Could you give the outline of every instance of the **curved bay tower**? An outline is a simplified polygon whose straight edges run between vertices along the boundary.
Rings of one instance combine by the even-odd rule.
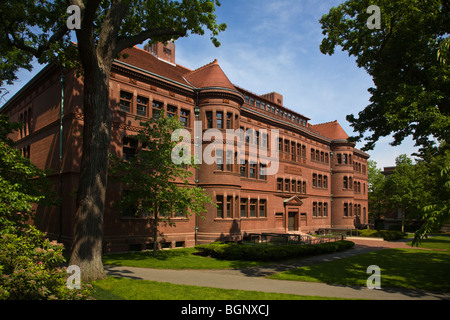
[[[128,58],[115,61],[110,82],[110,106],[113,118],[111,152],[126,159],[144,147],[132,137],[139,129],[139,122],[163,110],[166,116],[176,116],[191,135],[192,149],[202,157],[199,167],[189,182],[205,189],[214,201],[203,218],[191,216],[185,213],[174,213],[172,219],[176,225],[161,227],[161,248],[187,247],[219,240],[238,241],[250,234],[271,233],[307,233],[321,230],[362,228],[368,225],[367,162],[369,155],[357,149],[337,121],[313,125],[308,117],[285,107],[281,93],[255,94],[232,83],[216,60],[193,71],[175,62],[175,43],[165,45],[160,44],[126,50]],[[55,190],[62,194],[63,201],[61,207],[37,207],[36,224],[51,237],[70,245],[73,235],[73,223],[76,210],[75,193],[78,187],[83,121],[82,78],[78,78],[75,71],[66,72],[64,87],[61,82],[61,70],[54,64],[49,64],[8,101],[0,112],[9,115],[12,121],[25,123],[25,128],[11,137],[17,142],[17,147],[39,167],[62,173],[50,175]],[[114,205],[127,190],[111,182],[108,188],[104,221],[104,252],[118,252],[151,248],[153,244],[150,227],[151,221]]]

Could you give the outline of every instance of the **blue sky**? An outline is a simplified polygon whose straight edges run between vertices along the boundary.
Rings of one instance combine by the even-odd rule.
[[[350,136],[353,132],[345,118],[349,114],[357,114],[369,104],[370,95],[367,91],[373,84],[371,79],[363,69],[357,68],[354,58],[338,49],[333,56],[325,56],[318,50],[323,37],[319,19],[333,7],[344,1],[342,0],[223,0],[222,5],[217,11],[218,21],[227,23],[228,27],[226,31],[219,35],[220,47],[216,49],[211,42],[207,32],[204,37],[193,35],[176,41],[176,62],[188,68],[195,69],[211,62],[216,58],[232,83],[257,94],[263,94],[275,91],[283,94],[285,106],[310,118],[312,124],[327,122],[337,120]],[[417,150],[411,140],[406,141],[399,147],[390,147],[391,138],[387,137],[378,142],[375,150],[369,152],[371,158],[377,162],[379,167],[391,166],[395,165],[395,158],[401,154],[410,155]],[[13,86],[6,87],[10,92],[4,99],[10,99],[42,66],[36,66],[32,73],[24,71],[19,73],[19,81]],[[5,103],[3,98],[0,105]]]

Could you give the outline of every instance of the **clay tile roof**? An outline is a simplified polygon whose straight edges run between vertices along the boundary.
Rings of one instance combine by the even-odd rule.
[[[221,68],[216,59],[214,61],[185,75],[185,79],[193,86],[199,88],[218,87],[231,89],[236,90],[234,86],[229,80]]]
[[[125,63],[139,68],[153,73],[178,82],[187,85],[189,85],[184,78],[184,75],[192,71],[191,70],[182,66],[177,64],[173,64],[163,61],[159,59],[151,53],[137,47],[126,49],[121,53],[129,56],[125,58],[122,57],[118,60]]]
[[[337,120],[335,121],[321,124],[313,125],[312,128],[319,133],[319,134],[332,140],[346,140],[350,137],[347,134],[340,125]]]

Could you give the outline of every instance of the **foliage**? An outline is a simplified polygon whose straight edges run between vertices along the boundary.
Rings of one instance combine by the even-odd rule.
[[[43,234],[33,227],[25,227],[16,232],[6,233],[2,232],[0,235],[0,299],[19,300],[81,300],[88,299],[92,292],[92,286],[88,285],[82,286],[81,290],[72,290],[68,288],[66,283],[68,275],[65,268],[59,266],[66,261],[62,256],[63,249],[63,245],[44,238]]]
[[[359,232],[359,236],[364,237],[377,237],[382,238],[387,241],[393,241],[402,239],[405,237],[405,233],[401,232],[402,231],[388,230],[361,230],[357,232]]]
[[[229,243],[227,244],[221,242],[196,246],[195,248],[200,251],[203,255],[210,256],[219,259],[234,260],[267,261],[288,259],[306,256],[330,253],[346,250],[351,248],[355,245],[352,241],[344,241],[331,242],[312,245],[279,245],[275,246],[265,245],[256,245]]]
[[[386,207],[385,182],[385,177],[382,172],[381,169],[377,168],[377,164],[374,160],[369,160],[367,165],[368,179],[368,188],[369,210],[369,217],[375,220],[379,219],[383,212]]]
[[[111,157],[111,176],[122,183],[125,191],[121,202],[122,208],[133,208],[134,213],[138,215],[151,218],[154,231],[155,255],[157,247],[157,230],[160,223],[167,223],[173,226],[172,214],[177,213],[187,218],[193,214],[200,215],[206,211],[205,204],[214,202],[201,188],[190,186],[188,179],[193,175],[192,168],[187,165],[177,165],[172,159],[172,154],[179,141],[172,139],[172,133],[182,128],[178,118],[161,117],[141,123],[142,128],[134,138],[146,147],[133,158],[125,161],[115,156]]]
[[[380,0],[375,3],[381,10],[382,29],[369,29],[366,24],[370,16],[366,11],[373,2],[369,0],[349,0],[336,7],[331,8],[328,14],[324,15],[320,21],[325,36],[320,47],[322,53],[333,55],[337,46],[356,58],[357,67],[364,68],[372,78],[375,86],[369,89],[371,96],[371,103],[356,117],[350,114],[347,119],[358,134],[352,140],[357,141],[366,140],[365,150],[372,150],[379,138],[393,134],[393,145],[399,145],[407,136],[412,136],[418,146],[425,148],[432,146],[436,140],[449,142],[450,112],[450,68],[437,60],[438,51],[443,49],[444,37],[450,33],[450,5],[448,0],[404,0],[398,1]],[[363,137],[367,132],[373,133],[369,136]]]

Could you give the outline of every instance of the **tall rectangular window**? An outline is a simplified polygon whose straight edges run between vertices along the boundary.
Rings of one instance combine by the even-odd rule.
[[[124,137],[123,140],[123,160],[127,161],[131,160],[136,156],[137,152],[138,142],[136,139],[132,138]]]
[[[227,196],[226,213],[226,218],[231,218],[233,214],[232,215],[233,207],[233,196]]]
[[[138,96],[137,99],[137,104],[136,111],[137,115],[143,116],[146,117],[147,115],[148,107],[149,103],[149,99],[141,96]]]
[[[152,104],[152,115],[154,119],[160,119],[158,118],[162,115],[164,115],[164,103],[157,101],[154,100]]]
[[[176,117],[177,115],[178,108],[177,107],[172,105],[168,105],[167,108],[167,116],[170,118]]]
[[[224,209],[223,196],[217,196],[217,218],[224,218]]]
[[[218,112],[216,113],[217,123],[217,129],[223,129],[223,112]]]
[[[255,164],[250,164],[249,171],[249,178],[255,179],[257,178],[256,174],[257,176],[257,165]]]
[[[240,206],[240,216],[242,217],[246,217],[247,215],[248,199],[241,199]]]
[[[255,199],[251,199],[250,203],[249,214],[250,217],[256,217],[257,200]]]
[[[213,113],[211,111],[207,111],[206,114],[206,121],[207,129],[209,129],[213,128]]]
[[[133,94],[128,92],[122,91],[120,91],[120,110],[126,112],[131,112],[131,108],[133,96]]]
[[[267,208],[267,201],[265,200],[260,200],[259,205],[259,217],[267,217],[266,208]]]
[[[224,157],[223,150],[216,150],[216,162],[217,170],[222,171],[224,170]]]
[[[233,163],[233,151],[226,151],[226,170],[230,172],[234,169],[232,169]]]
[[[231,113],[227,113],[227,129],[233,129],[233,114]]]
[[[190,125],[190,120],[189,122],[190,115],[190,111],[183,109],[181,110],[180,121],[183,127],[188,128]]]

